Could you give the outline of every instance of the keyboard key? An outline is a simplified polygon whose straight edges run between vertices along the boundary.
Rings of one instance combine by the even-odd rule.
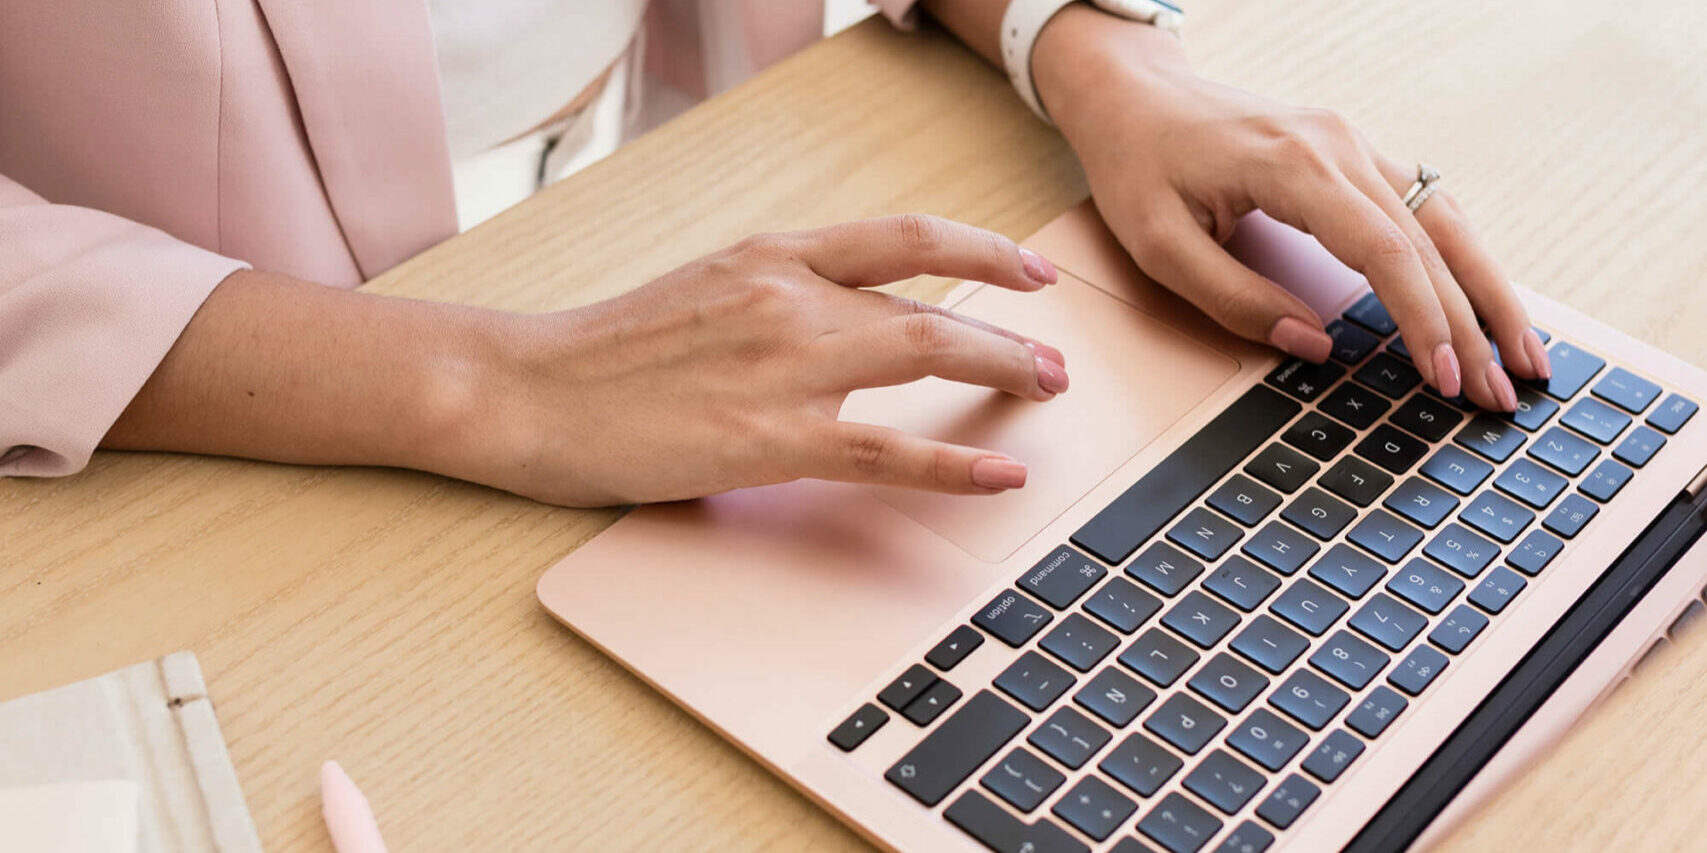
[[[1188,683],[1193,690],[1231,713],[1239,713],[1269,684],[1270,680],[1226,653],[1219,653],[1201,668]]]
[[[1397,325],[1377,297],[1372,293],[1363,297],[1344,312],[1343,317],[1384,338],[1397,331]]]
[[[1183,780],[1182,785],[1225,814],[1233,815],[1267,783],[1267,779],[1259,772],[1250,768],[1224,750],[1216,749],[1208,754]]]
[[[1024,747],[1016,747],[980,780],[980,784],[1022,812],[1029,812],[1035,809],[1065,781],[1065,776]]]
[[[1389,563],[1396,563],[1422,540],[1423,533],[1384,510],[1376,509],[1371,512],[1351,530],[1347,537],[1349,541],[1362,547]]]
[[[1354,434],[1350,429],[1325,417],[1318,412],[1305,412],[1282,436],[1283,441],[1321,461],[1328,461],[1352,441]]]
[[[1446,397],[1433,387],[1424,385],[1423,392],[1463,412],[1474,412],[1478,410],[1477,405],[1471,402],[1461,393],[1452,397]]]
[[[1362,690],[1390,661],[1389,656],[1346,631],[1339,630],[1311,656],[1310,663],[1344,685],[1354,690]]]
[[[1304,578],[1293,582],[1269,607],[1277,615],[1314,636],[1319,636],[1349,609],[1349,604],[1308,579]]]
[[[1646,420],[1648,425],[1668,434],[1674,434],[1691,418],[1698,408],[1696,403],[1677,394],[1670,394]]]
[[[1075,694],[1074,701],[1117,728],[1122,728],[1129,724],[1139,713],[1156,699],[1157,694],[1117,668],[1112,666],[1104,669],[1088,682],[1084,688]]]
[[[1070,547],[1062,546],[1043,559],[1019,580],[1019,588],[1034,595],[1057,610],[1066,609],[1106,574],[1106,569]]]
[[[1422,379],[1415,367],[1390,355],[1384,353],[1378,355],[1354,374],[1354,379],[1387,396],[1395,399],[1400,398],[1421,383]]]
[[[993,851],[1024,851],[1028,853],[1085,853],[1089,849],[1047,818],[1028,826],[977,790],[968,790],[944,811],[944,818]]]
[[[1207,501],[1210,506],[1248,527],[1254,526],[1281,504],[1281,496],[1240,474],[1235,474],[1213,493]]]
[[[1257,816],[1279,829],[1287,829],[1316,799],[1320,793],[1319,788],[1298,774],[1291,774],[1257,807]]]
[[[859,746],[874,732],[888,722],[888,715],[875,704],[865,703],[829,734],[828,740],[844,752],[851,751]]]
[[[1377,738],[1408,705],[1408,701],[1398,693],[1384,686],[1376,686],[1346,718],[1346,726],[1370,739]]]
[[[1335,382],[1345,375],[1345,368],[1330,361],[1319,365],[1297,359],[1289,359],[1266,377],[1267,382],[1304,402],[1312,402]]]
[[[895,710],[899,711],[911,702],[938,680],[925,666],[914,664],[879,693],[878,698],[884,704]]]
[[[1560,400],[1567,400],[1580,391],[1605,365],[1604,360],[1560,340],[1549,351],[1549,358],[1552,368],[1552,377],[1541,386],[1551,396]]]
[[[1429,641],[1449,652],[1455,654],[1462,652],[1488,624],[1488,618],[1467,605],[1458,605],[1428,636]]]
[[[1563,547],[1563,542],[1542,530],[1534,530],[1508,555],[1506,563],[1527,574],[1533,576],[1539,573]]]
[[[1242,552],[1284,575],[1292,575],[1307,561],[1316,554],[1320,547],[1317,543],[1295,529],[1279,522],[1270,522],[1252,536],[1243,547]]]
[[[1278,771],[1309,742],[1309,735],[1264,708],[1257,708],[1228,735],[1227,743],[1258,764],[1272,771]]]
[[[1591,392],[1594,396],[1608,401],[1633,414],[1640,414],[1657,399],[1662,389],[1657,384],[1640,377],[1621,367],[1615,367],[1595,385]]]
[[[1045,754],[1071,769],[1079,768],[1110,741],[1110,733],[1073,708],[1062,706],[1028,737],[1028,742]]]
[[[1245,821],[1233,830],[1217,849],[1217,853],[1263,853],[1273,844],[1274,836],[1259,825],[1251,821]],[[1117,849],[1112,853],[1131,853],[1131,851],[1121,851]]]
[[[1168,539],[1207,561],[1217,559],[1235,544],[1243,534],[1239,527],[1222,517],[1204,508],[1199,507],[1192,510],[1166,534]]]
[[[1204,588],[1246,612],[1252,611],[1278,589],[1281,584],[1281,579],[1237,554],[1226,559],[1203,583]]]
[[[1393,477],[1362,460],[1348,455],[1339,460],[1319,481],[1320,486],[1360,507],[1370,506],[1393,484]]]
[[[944,680],[937,680],[902,710],[903,716],[916,725],[927,726],[961,698],[963,694],[958,688]]]
[[[1085,610],[1125,634],[1131,634],[1144,622],[1160,610],[1163,601],[1122,578],[1112,578],[1083,605]]]
[[[1574,402],[1559,422],[1602,444],[1608,444],[1633,422],[1629,415],[1593,398],[1584,398]]]
[[[1467,600],[1491,614],[1499,614],[1506,606],[1528,584],[1522,576],[1503,566],[1495,569],[1473,590]]]
[[[886,772],[885,778],[928,807],[935,805],[1026,726],[1031,718],[985,689],[980,692],[928,734]]]
[[[1503,492],[1537,509],[1544,509],[1569,487],[1569,481],[1526,458],[1520,458],[1513,461],[1495,481],[1495,485]]]
[[[1425,528],[1434,528],[1459,506],[1459,499],[1419,477],[1412,477],[1400,484],[1382,504],[1385,508]]]
[[[1343,383],[1319,403],[1319,409],[1358,430],[1369,429],[1392,405],[1377,394],[1355,383]]]
[[[1170,793],[1137,824],[1139,830],[1171,853],[1195,853],[1223,827],[1222,822],[1178,793]]]
[[[1041,606],[1013,591],[1004,591],[974,616],[973,622],[1014,648],[1021,646],[1053,619],[1052,615]]]
[[[1309,575],[1348,597],[1354,599],[1360,598],[1383,579],[1387,568],[1362,552],[1342,543],[1334,546],[1311,566]]]
[[[1499,549],[1494,544],[1456,523],[1446,525],[1424,549],[1424,554],[1445,565],[1464,577],[1474,578],[1497,556]]]
[[[1431,646],[1424,644],[1416,647],[1394,670],[1389,676],[1387,681],[1412,696],[1419,695],[1446,666],[1449,659]]]
[[[1278,674],[1286,669],[1310,645],[1307,639],[1266,615],[1258,615],[1230,644],[1231,648],[1264,669],[1273,674]]]
[[[1630,479],[1633,474],[1631,469],[1610,459],[1600,462],[1590,474],[1581,482],[1579,489],[1582,493],[1602,502],[1606,502],[1612,499]]]
[[[1296,416],[1302,407],[1265,386],[1255,386],[1198,431],[1072,535],[1071,542],[1111,566],[1122,561]]]
[[[1359,327],[1339,319],[1327,323],[1326,330],[1333,342],[1332,357],[1345,364],[1352,365],[1362,361],[1379,345],[1380,339]]]
[[[1501,415],[1528,432],[1539,430],[1559,410],[1560,405],[1537,390],[1520,384],[1515,390],[1517,405],[1515,412]]]
[[[1436,451],[1420,470],[1423,475],[1460,495],[1469,496],[1492,472],[1494,467],[1454,446],[1445,446]]]
[[[1136,811],[1135,803],[1095,776],[1085,776],[1052,807],[1055,814],[1092,838],[1100,841],[1106,839],[1113,831]]]
[[[1473,527],[1501,543],[1510,543],[1535,519],[1535,513],[1494,492],[1485,492],[1478,495],[1460,515],[1461,519]]]
[[[1295,491],[1317,473],[1320,467],[1317,463],[1290,447],[1280,444],[1272,444],[1267,447],[1244,467],[1244,472],[1281,491],[1289,494]]]
[[[1074,679],[1067,671],[1054,664],[1035,651],[1027,651],[994,680],[994,686],[1033,710],[1042,711],[1048,707],[1074,684]]]
[[[1666,438],[1658,432],[1646,426],[1637,426],[1613,452],[1615,458],[1637,468],[1643,467],[1666,442]]]
[[[1343,730],[1336,729],[1321,742],[1301,764],[1302,769],[1326,783],[1333,783],[1365,749],[1363,742]]]
[[[1098,765],[1099,769],[1141,796],[1148,797],[1157,792],[1183,765],[1181,759],[1143,734],[1134,733],[1129,735]]]
[[[1357,454],[1389,472],[1396,475],[1405,474],[1429,449],[1424,443],[1388,424],[1381,424],[1353,449]]]
[[[1080,613],[1071,613],[1039,642],[1038,646],[1081,672],[1087,672],[1117,647],[1119,643],[1118,636],[1098,626]]]
[[[1212,647],[1238,624],[1239,618],[1235,612],[1216,602],[1201,591],[1193,590],[1163,617],[1162,623],[1202,648]]]
[[[984,637],[968,625],[960,625],[950,635],[936,645],[926,656],[926,661],[938,669],[945,672],[954,668],[969,654],[984,643]]]
[[[1309,670],[1295,670],[1270,697],[1269,701],[1282,711],[1312,730],[1321,730],[1349,701],[1349,695]]]
[[[1320,539],[1326,540],[1335,536],[1356,517],[1356,510],[1320,489],[1312,486],[1292,501],[1282,513],[1282,518]]]
[[[1218,714],[1185,693],[1177,693],[1168,697],[1159,708],[1144,722],[1144,727],[1186,753],[1194,755],[1226,726],[1227,721]]]
[[[1170,685],[1198,660],[1199,655],[1185,644],[1159,628],[1152,628],[1143,634],[1117,658],[1119,663],[1162,687]]]
[[[1204,571],[1205,565],[1166,543],[1158,542],[1153,544],[1125,568],[1125,573],[1167,596],[1174,596]]]
[[[1543,526],[1549,531],[1567,539],[1574,537],[1598,511],[1598,505],[1579,495],[1573,494],[1566,497],[1555,510],[1544,519]]]
[[[1530,449],[1529,455],[1573,477],[1578,475],[1598,456],[1599,450],[1593,444],[1559,427],[1553,427],[1543,434]]]
[[[1464,419],[1459,411],[1429,395],[1419,394],[1413,396],[1388,418],[1390,422],[1430,443],[1441,441]]]
[[[1491,413],[1484,412],[1477,415],[1454,439],[1457,443],[1494,462],[1504,462],[1525,442],[1525,433],[1515,425]]]
[[[1403,650],[1427,624],[1427,618],[1383,593],[1378,593],[1352,617],[1348,624],[1357,631],[1395,652]]]

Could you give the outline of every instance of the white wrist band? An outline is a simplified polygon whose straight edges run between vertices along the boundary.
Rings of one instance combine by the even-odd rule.
[[[1000,34],[1001,53],[1010,81],[1024,103],[1044,122],[1053,124],[1037,95],[1031,68],[1031,60],[1036,41],[1046,24],[1060,11],[1075,0],[1010,0],[1004,13]],[[1166,0],[1094,0],[1096,6],[1103,11],[1116,16],[1149,24],[1177,34],[1183,23],[1183,11]]]

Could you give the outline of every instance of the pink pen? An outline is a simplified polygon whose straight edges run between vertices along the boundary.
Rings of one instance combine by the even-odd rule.
[[[323,814],[335,850],[339,853],[388,853],[381,835],[374,815],[366,798],[336,761],[328,760],[323,764],[321,775]]]

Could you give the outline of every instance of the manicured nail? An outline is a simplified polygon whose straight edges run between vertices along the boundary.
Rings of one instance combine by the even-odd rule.
[[[1517,401],[1514,388],[1508,376],[1499,364],[1490,362],[1487,369],[1487,380],[1491,390],[1502,409],[1509,412],[1515,411],[1517,407]]]
[[[1053,361],[1058,365],[1065,366],[1065,359],[1064,354],[1054,347],[1036,341],[1028,340],[1024,343],[1036,354]]]
[[[1524,347],[1538,378],[1545,380],[1550,379],[1552,373],[1549,355],[1535,330],[1530,327],[1523,336]]]
[[[983,488],[1004,490],[1023,487],[1027,477],[1027,469],[1022,463],[1002,457],[983,457],[974,462],[971,468],[971,478],[974,484]]]
[[[1038,384],[1043,390],[1052,394],[1058,394],[1067,390],[1069,383],[1068,375],[1063,367],[1047,358],[1040,356],[1035,358]]]
[[[1275,347],[1289,354],[1314,363],[1324,363],[1332,352],[1333,341],[1325,332],[1289,315],[1276,321],[1269,334],[1269,342]]]
[[[1038,254],[1028,249],[1020,248],[1019,252],[1022,260],[1022,265],[1028,277],[1042,285],[1054,284],[1058,279],[1057,271],[1052,263]]]
[[[1442,342],[1435,348],[1432,358],[1434,369],[1436,386],[1444,396],[1449,398],[1458,396],[1462,389],[1460,365],[1451,344]]]

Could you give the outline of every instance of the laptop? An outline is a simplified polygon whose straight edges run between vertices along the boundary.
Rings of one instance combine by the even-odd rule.
[[[1072,365],[1074,388],[1046,404],[934,379],[852,395],[842,416],[1008,453],[1030,465],[1026,488],[986,498],[807,480],[635,510],[544,574],[537,595],[553,615],[881,847],[899,851],[1387,851],[1425,847],[1564,731],[1677,623],[1700,613],[1707,549],[1694,547],[1704,525],[1707,373],[1539,295],[1522,293],[1552,357],[1552,380],[1520,387],[1516,414],[1485,413],[1424,388],[1389,316],[1364,282],[1305,235],[1255,214],[1241,222],[1229,249],[1329,319],[1334,359],[1308,365],[1231,335],[1138,271],[1087,203],[1062,215],[1026,242],[1061,268],[1061,284],[1029,295],[966,282],[943,304],[1058,345]]]

